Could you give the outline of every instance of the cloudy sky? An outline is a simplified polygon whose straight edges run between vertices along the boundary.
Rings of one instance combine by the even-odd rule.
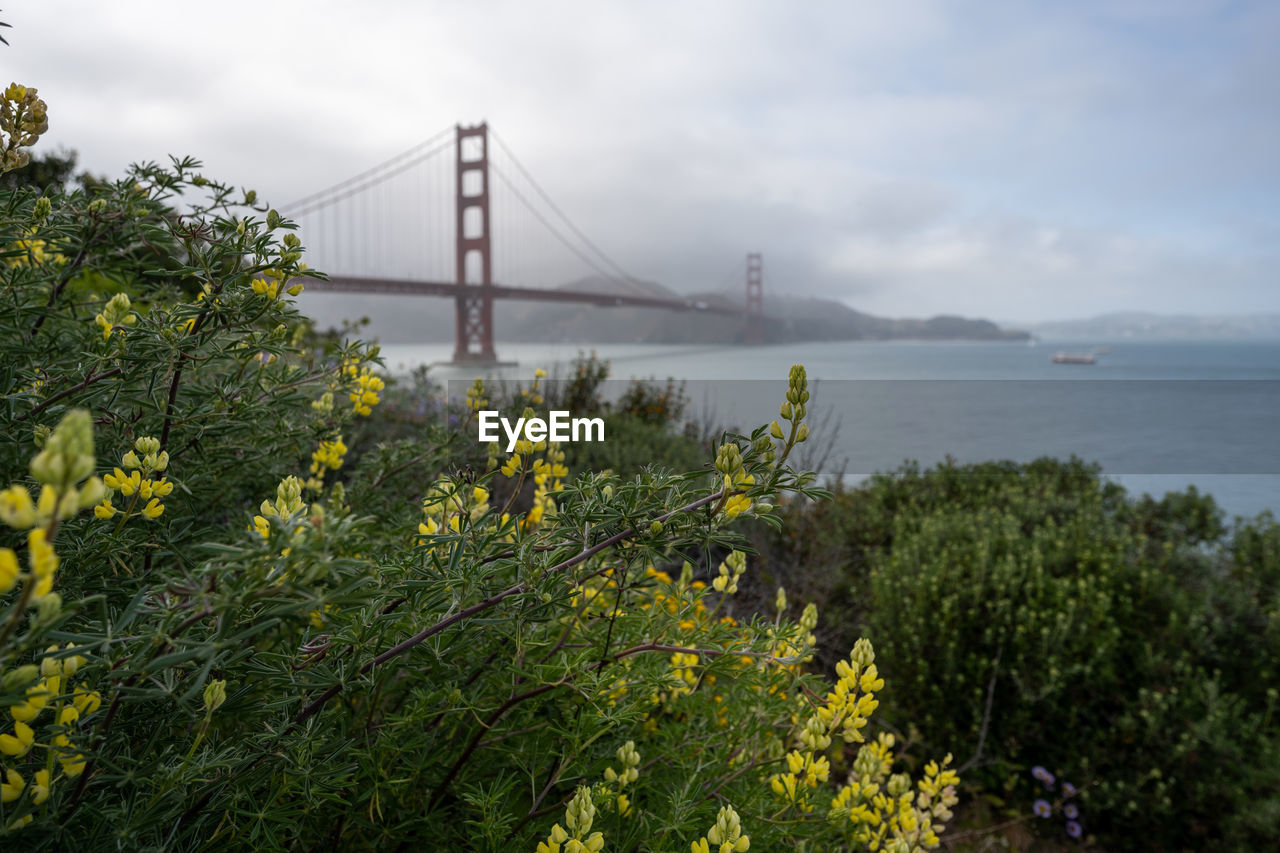
[[[1280,312],[1280,3],[1206,0],[1078,0],[1071,3],[937,0],[548,2],[535,1],[363,2],[85,2],[10,0],[0,14],[11,47],[0,46],[6,77],[37,87],[49,105],[50,131],[42,145],[74,147],[89,170],[119,176],[130,162],[188,153],[204,160],[207,173],[284,204],[371,166],[454,124],[487,120],[567,214],[624,269],[682,290],[721,286],[749,250],[765,253],[767,289],[838,298],[861,310],[888,315],[958,314],[1031,322],[1122,310],[1212,313]]]

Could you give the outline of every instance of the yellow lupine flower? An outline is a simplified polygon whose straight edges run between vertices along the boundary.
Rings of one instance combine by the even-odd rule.
[[[260,295],[265,295],[268,299],[273,300],[277,299],[279,285],[278,281],[273,280],[269,282],[263,278],[256,278],[251,282],[251,286],[254,292]]]
[[[83,770],[87,760],[83,754],[79,753],[75,746],[65,734],[61,734],[54,737],[54,744],[58,751],[57,758],[63,769],[64,775],[71,778],[77,777]]]
[[[25,788],[26,784],[21,775],[15,770],[10,768],[4,771],[4,781],[0,785],[0,802],[7,803],[16,801],[21,795]]]
[[[56,490],[52,486],[45,484],[42,488],[36,504],[36,513],[38,519],[47,519],[52,518],[57,511],[58,498]]]
[[[28,537],[29,559],[32,571],[38,579],[52,578],[59,564],[59,559],[52,546],[47,541],[46,531],[42,528],[36,528],[29,532]]]
[[[34,742],[34,732],[30,726],[20,721],[15,721],[13,734],[0,734],[0,752],[12,757],[21,757],[26,755],[30,750]]]
[[[123,327],[135,325],[138,318],[131,310],[131,304],[128,295],[123,293],[118,293],[109,300],[104,307],[103,311],[95,316],[95,322],[103,331],[103,340],[109,339],[114,331],[120,331],[122,338],[125,334]]]
[[[164,508],[156,498],[152,498],[147,505],[142,511],[142,514],[148,518],[154,519],[160,516],[163,512]]]
[[[19,530],[29,529],[36,523],[35,506],[27,489],[20,485],[14,485],[0,493],[0,520],[9,526]]]
[[[0,595],[12,589],[19,574],[19,565],[15,552],[8,548],[0,548]]]
[[[32,789],[32,800],[35,805],[41,805],[48,799],[49,795],[50,776],[48,770],[42,769],[35,772]]]
[[[28,723],[35,719],[47,704],[49,698],[58,688],[59,681],[58,677],[52,677],[26,689],[26,701],[10,706],[10,713],[16,721]]]
[[[101,694],[97,691],[90,691],[88,692],[80,692],[75,695],[72,700],[74,705],[78,710],[82,716],[87,716],[93,713],[99,709],[101,705]]]

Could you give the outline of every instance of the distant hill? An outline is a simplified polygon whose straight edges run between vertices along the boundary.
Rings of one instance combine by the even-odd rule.
[[[744,324],[740,317],[628,307],[604,308],[587,305],[500,300],[495,303],[495,323],[499,340],[516,342],[593,343],[734,343],[743,340]],[[766,341],[927,339],[932,340],[1021,340],[1029,337],[1026,332],[1005,330],[990,321],[945,315],[926,319],[889,319],[862,313],[834,300],[771,296],[766,293],[764,310],[770,319],[765,328]],[[448,299],[303,292],[298,306],[324,329],[348,319],[370,318],[369,333],[385,343],[452,341],[454,333],[454,305]],[[742,300],[719,294],[679,294],[657,283],[589,277],[565,284],[561,289],[700,300],[709,304],[741,306]]]
[[[1087,319],[1068,320],[1027,325],[1027,329],[1038,337],[1098,341],[1123,340],[1167,340],[1280,339],[1280,314],[1227,315],[1211,316],[1171,315],[1137,312],[1106,314]]]

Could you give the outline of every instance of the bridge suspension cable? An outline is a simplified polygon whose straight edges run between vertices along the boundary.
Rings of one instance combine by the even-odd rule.
[[[540,197],[579,240],[595,254],[606,265],[615,271],[616,276],[605,272],[594,263],[588,260],[576,249],[570,246],[577,255],[608,278],[618,277],[625,281],[634,282],[639,280],[625,270],[597,246],[576,226],[538,183],[515,155],[511,149],[496,132],[490,129],[490,135]],[[517,191],[507,177],[499,172],[499,177],[503,179],[519,200],[559,239],[568,246],[567,239],[539,214],[524,196]]]
[[[310,213],[367,190],[452,147],[454,143],[451,135],[455,129],[450,126],[412,147],[358,174],[283,207],[287,215],[295,217]],[[436,146],[422,153],[432,145]],[[446,136],[451,137],[441,143]]]
[[[598,263],[576,246],[547,219],[527,198],[492,160],[489,165],[492,172],[498,177],[517,200],[567,248],[581,260],[607,279],[613,279],[617,277],[603,268]]]

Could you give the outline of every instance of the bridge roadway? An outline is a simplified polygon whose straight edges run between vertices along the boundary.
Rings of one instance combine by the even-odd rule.
[[[683,311],[696,311],[719,315],[742,316],[747,312],[741,307],[710,304],[701,300],[687,299],[673,299],[638,295],[606,294],[574,290],[533,288],[503,285],[460,285],[455,282],[426,281],[332,275],[326,280],[308,278],[299,280],[307,290],[317,292],[354,292],[447,297],[470,296],[478,297],[488,295],[496,299],[511,299],[589,304],[604,307],[641,307]]]

